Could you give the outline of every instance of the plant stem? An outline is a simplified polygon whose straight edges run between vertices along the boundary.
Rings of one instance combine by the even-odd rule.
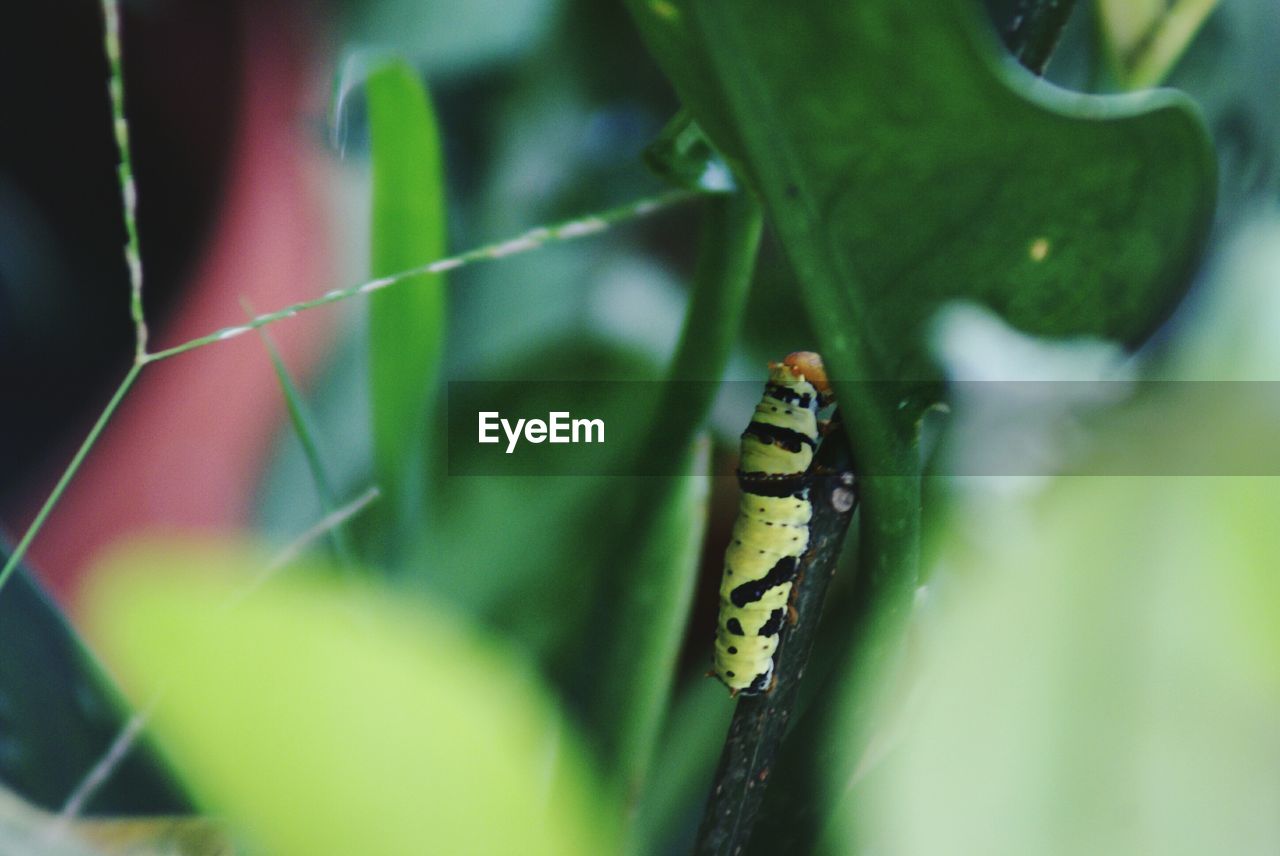
[[[145,366],[216,342],[243,335],[303,311],[394,285],[425,273],[437,273],[477,261],[498,259],[536,249],[548,243],[569,240],[599,233],[618,223],[644,216],[706,194],[692,191],[677,190],[627,203],[608,210],[551,226],[533,229],[516,238],[478,248],[454,257],[439,260],[415,269],[380,278],[349,288],[332,291],[312,300],[300,302],[276,311],[257,316],[244,324],[221,329],[170,348],[154,352],[136,351],[134,363],[51,493],[0,571],[0,589],[19,565],[27,550],[122,400]],[[141,278],[134,279],[135,323],[145,349],[145,327],[141,313]],[[131,191],[126,191],[126,205],[130,204]],[[118,66],[118,45],[114,56]]]
[[[1005,20],[996,22],[1001,35],[1009,50],[1024,66],[1037,75],[1042,75],[1059,41],[1066,24],[1076,5],[1076,0],[1015,0],[1012,10],[1006,13]]]
[[[320,296],[260,315],[243,324],[226,327],[166,349],[149,353],[143,361],[152,362],[169,358],[206,345],[236,337],[308,310],[383,289],[413,278],[453,270],[474,262],[500,259],[537,249],[549,243],[560,242],[597,234],[618,223],[642,217],[666,208],[707,194],[693,191],[678,190],[627,203],[608,210],[554,225],[534,228],[515,238],[481,247],[458,255],[371,280],[355,286],[330,291]]]
[[[825,473],[815,478],[809,490],[814,509],[810,527],[810,546],[801,562],[795,593],[796,624],[785,630],[778,653],[776,686],[764,696],[742,698],[737,705],[715,777],[715,785],[700,827],[694,853],[708,855],[741,853],[750,837],[780,743],[789,726],[801,680],[815,641],[818,620],[856,505],[850,452],[846,434],[839,429],[826,436],[813,467],[815,472]]]
[[[104,23],[104,50],[108,65],[108,93],[112,111],[113,131],[119,154],[117,173],[122,203],[122,214],[127,237],[124,250],[130,285],[130,311],[135,333],[135,361],[141,361],[146,357],[148,333],[143,304],[143,275],[136,213],[137,203],[136,185],[133,173],[128,121],[125,114],[122,53],[120,36],[121,18],[118,0],[102,0],[101,7]]]
[[[93,447],[126,394],[132,386],[144,366],[144,362],[136,362],[130,369],[120,384],[34,519],[0,571],[0,590],[4,585],[23,559],[30,544],[43,526],[47,518],[78,471],[89,452]]]
[[[851,610],[838,616],[839,625],[847,629],[844,645],[828,673],[838,679],[862,667],[879,667],[894,660],[900,648],[898,628],[912,605],[920,559],[920,479],[911,469],[917,457],[915,443],[906,441],[890,458],[880,461],[875,475],[858,475],[858,490],[860,503],[858,568]],[[767,808],[759,813],[759,825],[747,851],[745,835],[738,851],[705,851],[709,852],[811,852],[835,805],[835,797],[813,773],[843,762],[847,738],[837,739],[836,704],[824,703],[811,706],[790,731],[786,752],[779,753],[771,774]],[[837,696],[838,687],[827,679],[816,695],[829,700]],[[870,709],[871,698],[858,698],[859,709]]]

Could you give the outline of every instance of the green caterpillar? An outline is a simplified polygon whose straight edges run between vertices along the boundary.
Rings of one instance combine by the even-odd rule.
[[[817,412],[830,401],[830,390],[820,356],[810,352],[797,352],[772,365],[763,396],[742,436],[738,478],[742,496],[722,576],[714,674],[729,688],[732,694],[755,695],[771,690],[780,633],[789,611],[789,599],[799,563],[808,546],[811,512],[808,474],[819,435]]]

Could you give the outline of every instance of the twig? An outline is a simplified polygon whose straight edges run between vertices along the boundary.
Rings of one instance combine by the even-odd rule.
[[[142,368],[143,363],[135,363],[120,384],[34,519],[0,571],[0,590],[4,586],[25,555],[32,541],[78,471],[85,458],[94,445],[127,392],[131,388]]]
[[[243,324],[223,328],[172,347],[147,354],[143,362],[149,363],[168,358],[212,343],[234,338],[280,320],[292,317],[301,312],[379,290],[422,275],[444,273],[474,262],[500,259],[537,249],[549,243],[566,241],[600,233],[617,223],[638,218],[705,194],[693,191],[677,190],[625,204],[599,213],[554,225],[534,228],[517,237],[349,287],[333,290],[313,299],[304,301],[258,316]]]
[[[112,111],[113,130],[119,156],[117,175],[121,194],[123,219],[127,237],[124,251],[130,282],[130,312],[135,332],[135,361],[142,362],[146,356],[148,334],[143,305],[143,275],[136,213],[137,203],[136,185],[133,173],[128,121],[125,114],[122,53],[120,36],[121,18],[118,0],[102,0],[101,7],[104,23],[104,50],[108,65],[108,93]]]
[[[1002,37],[1012,54],[1028,69],[1038,75],[1042,75],[1059,41],[1066,24],[1076,5],[1076,0],[1016,0],[1012,11],[1003,22],[996,22]]]
[[[715,785],[699,831],[695,853],[722,856],[741,852],[749,839],[773,764],[796,703],[797,692],[814,643],[818,620],[857,503],[847,434],[836,425],[825,438],[812,467],[816,475],[809,490],[814,513],[810,524],[810,546],[801,562],[795,592],[796,624],[783,631],[776,670],[777,681],[772,691],[763,696],[742,698],[738,703],[716,774]]]

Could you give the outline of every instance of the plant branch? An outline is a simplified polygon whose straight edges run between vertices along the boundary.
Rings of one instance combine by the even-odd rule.
[[[1058,43],[1067,22],[1075,8],[1076,0],[1014,0],[1012,9],[1007,12],[1002,21],[997,21],[997,26],[1004,41],[1010,51],[1024,66],[1037,75],[1043,74]]]
[[[104,50],[108,65],[108,93],[112,110],[113,130],[119,156],[117,175],[121,194],[123,219],[127,237],[124,251],[130,282],[130,311],[135,333],[135,362],[145,361],[147,352],[148,330],[143,308],[143,275],[136,213],[137,203],[136,185],[133,173],[128,121],[125,114],[122,53],[120,36],[121,18],[118,0],[102,0],[101,7],[104,23]]]
[[[475,262],[500,259],[538,249],[547,244],[598,234],[618,223],[642,217],[706,194],[701,192],[676,190],[624,204],[608,210],[554,225],[534,228],[515,238],[477,248],[461,254],[371,280],[355,286],[333,290],[313,299],[302,301],[256,317],[243,324],[223,328],[172,347],[147,354],[143,362],[149,363],[165,359],[217,342],[231,339],[308,310],[383,289],[413,278],[453,270]]]
[[[775,687],[766,695],[741,698],[736,709],[716,773],[714,787],[700,827],[695,854],[739,854],[747,845],[778,750],[790,723],[800,684],[813,647],[819,617],[856,506],[850,449],[846,433],[837,427],[825,437],[811,471],[816,474],[809,491],[814,513],[810,525],[810,545],[801,562],[795,592],[796,623],[784,631],[779,648]]]
[[[570,240],[600,233],[618,223],[641,217],[707,194],[693,191],[677,190],[627,203],[605,211],[550,226],[535,228],[513,239],[481,247],[458,255],[347,288],[331,291],[319,297],[255,317],[244,324],[224,328],[164,350],[136,355],[134,363],[49,496],[0,571],[1,589],[24,557],[31,542],[36,536],[117,408],[146,365],[217,342],[237,337],[307,310],[394,285],[421,275],[451,270],[477,261],[498,259],[536,249],[553,242]],[[135,321],[142,323],[140,282],[135,293],[137,312]],[[145,323],[138,329],[145,334]]]
[[[133,365],[120,384],[34,519],[0,571],[0,590],[4,586],[25,555],[27,550],[96,442],[126,394],[133,385],[144,365],[140,362]]]

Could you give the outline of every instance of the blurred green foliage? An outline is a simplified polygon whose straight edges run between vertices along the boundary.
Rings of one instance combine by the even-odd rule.
[[[1203,113],[1214,139],[1222,200],[1207,277],[1131,372],[1139,378],[1275,379],[1279,146],[1272,0],[1222,0],[1168,76],[1198,102],[1161,92],[1106,102],[1059,91],[1011,66],[962,0],[814,7],[635,0],[631,5],[678,93],[742,182],[762,194],[771,222],[753,274],[757,230],[741,196],[714,198],[584,241],[385,291],[368,318],[353,312],[307,405],[315,414],[312,443],[341,498],[376,482],[422,502],[394,527],[359,521],[399,567],[384,592],[337,582],[311,560],[229,609],[214,608],[262,558],[188,543],[113,558],[95,612],[104,649],[135,691],[169,686],[155,732],[203,807],[224,812],[273,853],[410,852],[429,840],[442,852],[687,852],[732,706],[714,684],[693,682],[709,658],[711,619],[694,605],[713,588],[734,487],[704,474],[729,471],[732,439],[751,408],[634,392],[661,378],[761,378],[764,361],[805,346],[830,354],[843,379],[926,380],[929,392],[904,409],[844,384],[841,394],[871,431],[912,429],[920,407],[947,395],[927,334],[938,310],[957,297],[979,302],[1025,333],[1142,341],[1184,294],[1212,214],[1212,161],[1195,114]],[[863,537],[864,558],[846,556],[784,758],[772,778],[758,852],[782,852],[792,839],[843,852],[1273,852],[1276,688],[1274,485],[1266,480],[1044,477],[1000,502],[957,485],[929,486],[923,596],[906,577],[894,618],[910,622],[908,655],[867,662],[854,644],[859,590],[849,578],[885,541]],[[374,273],[384,273],[662,189],[639,157],[679,106],[622,10],[586,0],[461,3],[354,0],[339,5],[341,50],[399,50],[412,64],[381,65],[362,89],[344,85],[342,166],[353,189],[337,202],[353,236],[337,252],[348,268],[366,263],[360,211],[369,214]],[[654,445],[617,451],[686,462],[663,478],[447,477],[431,430],[450,383],[497,383],[514,405],[533,380],[613,382],[599,405]],[[68,631],[43,601],[13,585],[0,595],[26,616],[0,626],[17,641],[0,662],[3,778],[31,801],[56,807],[120,722],[114,711],[90,728],[64,713],[87,685]],[[1272,461],[1274,438],[1257,428],[1266,409],[1205,412],[1205,398],[1109,405],[1085,427],[1098,459],[1177,468],[1159,455],[1218,430],[1221,443]],[[263,481],[259,526],[279,543],[310,527],[324,512],[301,444],[287,433]],[[1049,73],[1083,92],[1118,86],[1105,54],[1118,35],[1104,17],[1082,7]],[[178,805],[162,775],[119,769],[95,809],[120,811]],[[698,157],[665,172],[697,182],[716,161],[694,137]],[[981,352],[993,373],[1021,364],[1025,350],[994,346]],[[371,409],[392,428],[370,435]]]
[[[440,274],[414,277],[396,288],[383,290],[370,296],[368,341],[374,476],[383,497],[369,516],[377,523],[366,539],[374,545],[365,551],[373,558],[390,564],[397,559],[395,546],[406,541],[405,533],[418,530],[424,524],[422,482],[416,474],[439,466],[438,457],[425,452],[440,443],[437,414],[441,363],[445,346],[446,310],[446,279]],[[372,169],[370,276],[379,278],[426,265],[446,256],[445,173],[438,128],[430,102],[414,69],[402,60],[374,60],[366,84]]]
[[[1280,705],[1280,643],[1274,611],[1280,597],[1280,541],[1271,522],[1280,511],[1280,481],[1273,477],[1095,476],[1062,480],[1036,500],[1002,510],[989,506],[949,532],[937,565],[939,604],[917,620],[915,658],[906,675],[849,675],[854,683],[878,682],[876,693],[885,703],[869,740],[872,750],[831,765],[829,786],[845,796],[824,852],[999,854],[1275,852],[1280,836],[1272,807],[1280,796],[1280,744],[1273,724]],[[1195,394],[1121,415],[1133,430],[1101,432],[1109,453],[1127,461],[1154,455],[1146,435],[1151,426],[1183,424],[1201,403]],[[1255,413],[1223,411],[1214,420],[1224,443],[1258,441]]]
[[[207,809],[237,817],[265,851],[278,854],[400,854],[417,851],[426,842],[446,853],[592,854],[610,852],[611,818],[597,807],[590,773],[575,739],[520,662],[455,619],[420,602],[409,608],[381,592],[335,581],[322,565],[294,565],[285,579],[254,584],[269,564],[252,553],[207,544],[195,557],[188,542],[142,545],[107,559],[90,602],[90,624],[138,699],[159,696],[152,720],[156,734]]]

